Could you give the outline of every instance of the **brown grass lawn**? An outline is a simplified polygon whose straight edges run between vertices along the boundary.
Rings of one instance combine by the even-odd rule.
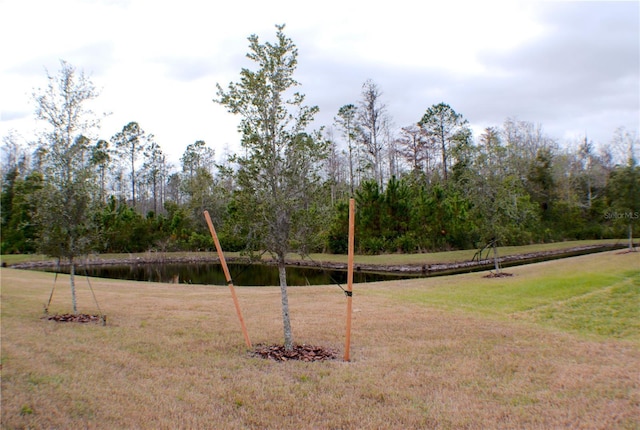
[[[102,310],[108,317],[107,325],[51,322],[41,318],[54,281],[54,274],[1,269],[2,343],[2,429],[68,429],[414,429],[431,428],[446,429],[640,429],[640,340],[637,314],[624,321],[631,328],[616,337],[567,328],[533,309],[510,309],[497,300],[495,313],[490,304],[455,306],[457,296],[447,302],[445,293],[457,289],[486,287],[489,298],[495,285],[531,285],[551,273],[597,270],[619,273],[640,268],[638,255],[611,252],[508,269],[514,277],[488,280],[480,273],[450,277],[355,285],[351,362],[276,362],[253,357],[247,350],[227,287],[158,284],[94,279],[90,282]],[[298,342],[344,350],[346,298],[337,286],[290,287],[290,303],[294,336]],[[280,289],[272,287],[244,287],[236,289],[252,343],[281,343]],[[66,313],[70,309],[68,277],[59,275],[50,312]],[[78,278],[79,312],[97,313],[86,279]],[[589,297],[611,286],[579,293]],[[634,289],[629,297],[637,301],[637,283]]]

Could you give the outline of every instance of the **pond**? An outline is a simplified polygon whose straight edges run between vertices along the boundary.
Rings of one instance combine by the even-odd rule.
[[[140,281],[211,285],[227,285],[221,265],[213,263],[165,263],[161,264],[95,265],[76,267],[76,275],[85,276]],[[228,267],[235,286],[279,286],[279,277],[277,267],[269,265],[228,263]],[[315,268],[306,268],[295,266],[287,266],[287,284],[293,286],[340,284],[345,287],[347,282],[347,271]],[[361,283],[404,279],[417,276],[382,273],[364,272],[356,271],[354,275],[354,283]],[[59,272],[68,273],[68,267],[63,266],[58,269]],[[53,268],[47,268],[46,271],[57,271]]]
[[[90,265],[77,267],[76,273],[81,276],[97,277],[139,281],[209,285],[226,285],[226,280],[220,265],[215,263],[150,263],[125,264],[117,265]],[[489,259],[480,263],[474,262],[431,270],[421,274],[411,273],[399,273],[354,271],[354,283],[378,282],[429,276],[439,276],[488,270],[492,270],[494,265]],[[229,263],[228,266],[235,286],[279,286],[278,267],[271,265],[236,263]],[[293,286],[318,285],[340,285],[344,287],[347,282],[347,271],[295,266],[287,266],[287,284]],[[504,268],[532,263],[624,248],[624,245],[605,245],[589,246],[561,251],[556,253],[543,253],[528,255],[521,255],[512,260],[505,258],[500,265]],[[68,274],[68,267],[62,266],[58,271]],[[53,272],[55,267],[38,269]]]

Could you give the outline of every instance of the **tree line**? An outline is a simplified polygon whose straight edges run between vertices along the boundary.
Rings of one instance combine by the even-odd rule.
[[[561,240],[630,237],[640,217],[640,171],[637,162],[638,136],[622,128],[616,131],[609,142],[595,143],[587,138],[564,147],[545,133],[540,125],[511,118],[474,136],[465,117],[445,103],[433,104],[412,124],[394,130],[378,85],[370,79],[362,85],[361,98],[340,108],[331,126],[315,134],[305,131],[308,121],[288,137],[302,145],[319,142],[310,153],[316,156],[307,166],[281,166],[286,169],[318,167],[314,200],[305,202],[305,216],[317,218],[318,229],[301,229],[307,251],[346,253],[348,197],[357,200],[357,249],[359,253],[422,252],[479,247],[493,240],[507,246]],[[246,190],[259,191],[257,185],[245,186],[252,171],[241,154],[217,154],[204,140],[188,144],[177,166],[170,164],[155,137],[134,120],[108,139],[95,136],[97,121],[92,112],[83,110],[88,101],[98,96],[89,78],[64,61],[57,76],[48,76],[49,87],[35,91],[36,117],[46,124],[38,142],[22,142],[16,133],[3,137],[1,253],[56,253],[57,241],[69,237],[68,230],[54,234],[61,221],[87,210],[72,248],[85,252],[195,251],[213,248],[202,214],[205,209],[213,215],[224,250],[241,251],[258,247],[257,238],[238,208],[253,204]]]

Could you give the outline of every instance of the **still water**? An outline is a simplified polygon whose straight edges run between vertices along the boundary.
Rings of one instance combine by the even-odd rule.
[[[219,285],[227,285],[223,270],[219,264],[201,263],[188,264],[180,263],[172,263],[158,264],[110,265],[79,267],[75,270],[78,276],[86,276],[128,280],[156,282],[174,282],[190,284]],[[277,267],[268,265],[246,264],[234,264],[229,263],[228,267],[235,286],[274,286],[279,285],[279,277]],[[287,284],[293,286],[341,284],[345,286],[347,282],[347,271],[304,268],[293,266],[287,266]],[[404,279],[411,276],[365,272],[354,272],[354,283],[360,283]],[[63,266],[58,271],[68,274],[68,268]],[[46,269],[51,272],[55,269]]]

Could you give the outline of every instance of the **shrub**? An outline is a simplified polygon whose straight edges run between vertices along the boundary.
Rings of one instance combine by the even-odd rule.
[[[385,240],[380,237],[368,237],[360,241],[360,247],[361,251],[367,254],[376,255],[382,253],[385,249]]]

